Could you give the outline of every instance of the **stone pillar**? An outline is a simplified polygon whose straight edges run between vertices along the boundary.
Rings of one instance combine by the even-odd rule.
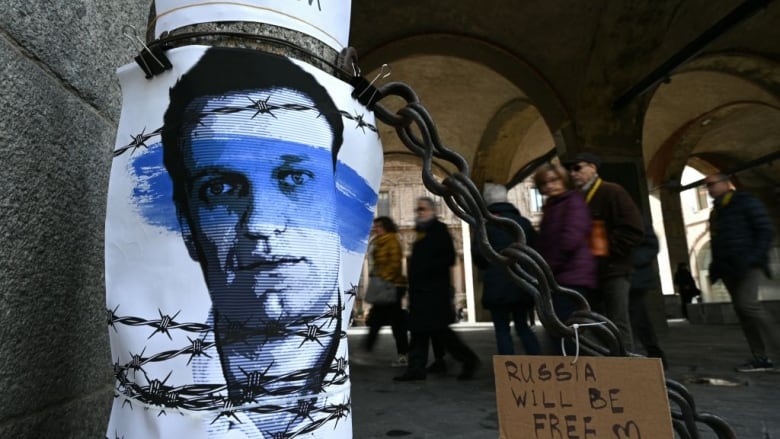
[[[467,222],[462,222],[462,235],[463,249],[464,267],[465,287],[466,306],[468,310],[468,323],[476,323],[476,315],[477,303],[475,299],[474,278],[474,266],[472,262],[472,253],[470,233],[470,228]]]
[[[663,218],[669,256],[670,270],[674,273],[678,263],[682,262],[689,264],[690,259],[689,255],[685,222],[683,217],[679,191],[671,190],[663,190],[659,192],[663,214]]]
[[[103,236],[106,188],[121,99],[114,68],[133,56],[133,50],[121,30],[123,23],[143,28],[148,0],[132,0],[124,2],[51,2],[32,0],[4,0],[0,47],[0,140],[0,155],[4,158],[0,178],[5,188],[0,198],[0,313],[3,317],[0,327],[0,389],[0,438],[91,438],[104,437],[112,393],[111,364],[106,329],[103,268]]]

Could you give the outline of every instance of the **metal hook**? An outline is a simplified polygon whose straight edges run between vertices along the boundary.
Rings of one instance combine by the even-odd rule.
[[[379,72],[363,91],[358,95],[358,98],[362,96],[369,88],[372,88],[373,84],[380,79],[384,79],[388,77],[393,73],[389,65],[385,63],[381,67]],[[374,96],[376,93],[376,89],[374,89]],[[373,94],[372,97],[373,100]]]
[[[360,68],[354,63],[356,62],[352,62],[351,64],[353,72],[353,76],[356,77],[360,76],[361,74],[362,73]]]

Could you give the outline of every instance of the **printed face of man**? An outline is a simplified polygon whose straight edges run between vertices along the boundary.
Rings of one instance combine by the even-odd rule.
[[[570,176],[573,184],[578,188],[583,186],[593,179],[597,173],[597,169],[595,165],[587,162],[581,161],[569,167]]]
[[[253,381],[260,372],[270,376],[318,367],[332,341],[314,329],[326,327],[324,315],[338,304],[339,239],[336,231],[335,186],[331,148],[332,134],[326,121],[316,109],[281,109],[262,113],[254,109],[234,112],[219,109],[245,107],[253,102],[291,103],[314,107],[308,98],[291,89],[240,93],[206,100],[201,112],[205,115],[191,125],[182,146],[187,191],[186,210],[180,213],[184,238],[192,257],[201,263],[213,304],[217,342],[228,384]]]

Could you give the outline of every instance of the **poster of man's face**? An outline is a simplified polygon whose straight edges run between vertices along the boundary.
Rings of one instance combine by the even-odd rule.
[[[181,48],[176,66],[191,65],[172,72],[166,80],[168,99],[157,99],[165,108],[155,110],[161,127],[149,132],[150,112],[137,108],[128,129],[130,142],[119,133],[111,179],[106,230],[107,297],[117,388],[109,433],[132,430],[140,415],[128,406],[158,407],[191,416],[191,420],[173,423],[148,417],[146,421],[191,437],[265,437],[322,430],[320,437],[338,437],[338,423],[348,424],[349,406],[346,327],[373,213],[381,171],[381,146],[367,111],[349,97],[349,90],[336,80],[311,67],[285,58],[240,49]],[[136,102],[154,92],[145,90],[142,95],[132,94]],[[126,102],[133,86],[123,84]],[[134,267],[135,275],[127,275],[128,264]]]

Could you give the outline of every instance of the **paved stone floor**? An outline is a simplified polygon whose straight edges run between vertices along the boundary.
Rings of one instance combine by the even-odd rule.
[[[449,376],[430,376],[423,382],[394,382],[391,378],[404,370],[389,366],[395,356],[393,339],[387,328],[383,330],[375,350],[364,364],[352,366],[353,431],[356,439],[396,437],[428,439],[495,439],[499,436],[491,357],[495,351],[492,326],[488,324],[464,325],[453,325],[480,357],[483,364],[472,381],[456,381],[457,364],[451,361]],[[666,351],[670,366],[667,376],[684,384],[694,397],[699,412],[711,412],[727,420],[737,433],[737,438],[754,439],[780,439],[780,373],[761,373],[741,374],[734,372],[734,366],[743,363],[748,357],[747,346],[737,325],[691,325],[684,321],[670,321],[668,329],[660,334],[662,348]],[[349,335],[351,350],[356,350],[365,336],[366,328],[350,328]],[[713,385],[711,379],[730,381],[736,386]],[[701,438],[715,438],[714,434],[702,427]]]

